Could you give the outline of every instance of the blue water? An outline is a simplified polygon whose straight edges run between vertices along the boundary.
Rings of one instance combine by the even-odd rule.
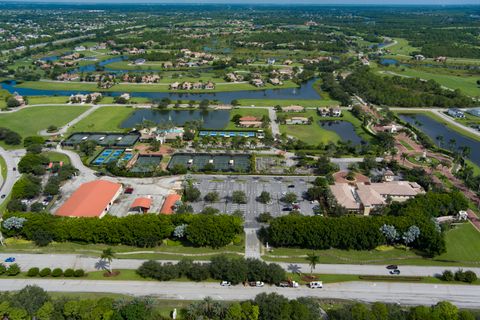
[[[353,124],[347,121],[336,120],[336,121],[327,120],[325,121],[319,121],[319,125],[323,128],[327,130],[333,131],[338,134],[343,141],[351,141],[353,145],[359,145],[364,141],[358,135],[355,131]]]
[[[480,166],[480,142],[471,138],[465,136],[451,129],[439,122],[423,114],[411,115],[401,114],[400,118],[405,121],[416,127],[430,137],[437,146],[447,149],[449,149],[450,141],[452,139],[456,140],[454,144],[456,149],[459,150],[463,147],[466,146],[470,147],[470,152],[469,159],[476,164]],[[443,142],[442,142],[436,138],[443,135]]]
[[[316,79],[311,79],[303,84],[298,88],[279,89],[251,90],[211,93],[181,93],[159,92],[131,92],[131,97],[143,97],[153,99],[169,98],[173,100],[201,100],[205,99],[212,100],[217,100],[223,103],[229,103],[235,99],[282,99],[280,100],[296,99],[317,100],[322,98],[312,86]],[[16,83],[14,81],[10,82],[2,82],[1,87],[11,93],[16,92],[23,96],[68,96],[79,93],[86,94],[94,91],[58,90],[46,90],[16,87]],[[101,92],[107,96],[119,96],[125,92]]]
[[[144,109],[139,109],[134,111],[132,115],[121,124],[120,128],[134,128],[146,120],[151,121],[158,124],[171,122],[175,125],[179,126],[183,126],[186,122],[196,120],[203,120],[202,128],[217,130],[225,128],[228,124],[230,117],[230,111],[226,110],[203,111],[195,110],[166,110]]]
[[[380,60],[380,64],[385,65],[395,65],[399,64],[399,61],[395,59],[387,59],[385,58]]]

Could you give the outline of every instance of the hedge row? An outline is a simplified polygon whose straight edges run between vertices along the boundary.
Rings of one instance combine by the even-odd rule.
[[[35,267],[28,269],[27,276],[32,277],[38,277],[36,276],[45,277],[49,276],[54,277],[84,277],[86,274],[84,270],[82,269],[76,269],[76,270],[69,268],[65,270],[60,269],[62,268],[57,268],[53,269],[47,268],[40,269],[36,267]]]
[[[475,282],[477,280],[477,276],[476,273],[470,270],[464,271],[461,268],[454,273],[453,272],[449,270],[445,270],[440,277],[441,280],[446,281],[457,281],[471,283]]]
[[[167,281],[184,277],[194,281],[203,281],[210,278],[222,281],[228,281],[233,284],[237,284],[244,281],[261,281],[272,284],[277,284],[286,279],[286,273],[278,264],[272,263],[269,264],[257,259],[230,258],[221,255],[213,258],[210,262],[202,263],[195,263],[189,259],[185,259],[176,264],[167,263],[163,264],[156,261],[149,261],[145,262],[137,269],[137,273],[144,278],[152,278],[161,281]]]
[[[229,215],[218,215],[212,216],[185,214],[178,214],[169,216],[149,214],[145,215],[132,215],[120,218],[108,215],[102,219],[94,218],[78,218],[74,219],[47,214],[33,213],[10,213],[3,218],[2,230],[6,236],[11,237],[15,236],[34,241],[40,238],[58,242],[102,243],[114,245],[119,244],[141,247],[153,247],[159,245],[165,239],[171,237],[176,226],[186,225],[184,237],[190,241],[194,246],[210,246],[216,248],[227,245],[233,241],[236,235],[242,232],[242,224],[240,219]],[[5,222],[12,217],[20,217],[26,219],[19,228],[5,229]]]

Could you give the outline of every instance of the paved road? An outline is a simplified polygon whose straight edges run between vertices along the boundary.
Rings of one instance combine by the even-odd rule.
[[[25,153],[25,149],[11,150],[6,150],[0,147],[0,156],[4,158],[7,166],[7,176],[5,180],[0,187],[0,194],[8,195],[11,191],[15,182],[17,181],[20,176],[17,169],[14,172],[13,168],[17,168],[18,163],[20,159]],[[0,205],[4,202],[6,198],[0,198]]]
[[[261,244],[259,239],[258,238],[257,233],[259,229],[260,228],[248,228],[244,227],[245,235],[245,258],[250,258],[261,259]]]
[[[269,107],[268,109],[270,122],[271,129],[273,137],[277,137],[276,136],[281,134],[280,131],[279,126],[277,122],[277,117],[275,109],[273,107]]]
[[[480,308],[480,286],[391,283],[353,282],[330,284],[326,284],[323,289],[310,289],[305,287],[297,288],[281,288],[269,286],[258,288],[238,286],[230,287],[222,287],[216,283],[171,282],[119,281],[97,280],[70,280],[38,279],[1,279],[0,284],[0,291],[19,290],[27,285],[37,285],[48,291],[55,292],[104,292],[140,296],[150,295],[160,299],[179,300],[200,300],[206,297],[211,297],[216,300],[246,300],[254,298],[258,294],[263,292],[281,294],[291,299],[306,296],[312,296],[318,298],[329,298],[355,300],[367,302],[381,301],[388,303],[399,303],[403,305],[431,305],[443,300],[447,300],[463,308]]]
[[[70,159],[72,166],[79,170],[79,174],[84,177],[87,181],[96,179],[96,176],[94,175],[95,171],[84,165],[80,157],[76,152],[62,149],[60,144],[59,143],[54,151],[67,155]]]
[[[82,268],[88,271],[92,271],[97,270],[96,265],[99,260],[100,251],[96,257],[92,252],[92,256],[69,254],[32,254],[10,253],[0,253],[0,261],[4,261],[8,256],[14,256],[17,262],[23,270],[27,270],[32,267],[36,267],[43,268],[47,267],[52,268],[58,267],[63,268]],[[373,265],[335,264],[318,264],[314,271],[315,273],[326,274],[343,274],[366,275],[388,275],[388,271],[384,265]],[[459,267],[429,266],[418,266],[400,265],[401,274],[405,276],[434,276],[440,274],[446,269],[456,271]],[[138,259],[114,259],[112,263],[113,267],[119,269],[136,269],[146,260]],[[279,263],[286,271],[309,273],[310,269],[308,264]],[[480,274],[480,267],[475,268],[464,268]],[[178,259],[178,255],[172,255],[172,259],[167,262],[173,262]],[[153,253],[153,251],[146,250],[138,253]],[[117,256],[122,256],[126,257],[129,255],[118,253]]]

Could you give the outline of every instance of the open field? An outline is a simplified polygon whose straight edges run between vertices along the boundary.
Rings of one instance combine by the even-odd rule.
[[[86,111],[89,107],[80,105],[74,106],[52,106],[29,108],[23,109],[13,113],[5,114],[0,114],[0,127],[5,127],[17,132],[23,137],[37,135],[39,131],[47,128],[48,126],[53,125],[59,127],[64,125]]]
[[[387,48],[393,53],[391,54],[393,54],[410,56],[412,52],[417,51],[420,49],[418,48],[412,47],[406,39],[400,38],[396,38],[393,40],[397,40],[397,44],[394,45]]]
[[[286,125],[284,124],[280,125],[280,131],[310,144],[327,143],[331,141],[335,142],[341,139],[339,135],[333,131],[326,129],[318,124],[319,121],[326,121],[330,120],[339,121],[347,121],[353,124],[356,133],[363,139],[367,141],[371,138],[361,127],[361,121],[356,118],[348,111],[343,111],[343,117],[339,118],[327,117],[320,117],[315,110],[307,110],[303,113],[294,113],[284,114],[288,117],[293,116],[313,117],[313,123],[309,125]]]
[[[315,252],[321,257],[320,263],[368,264],[431,265],[460,266],[480,266],[480,233],[470,223],[466,223],[458,227],[447,232],[445,236],[447,248],[447,252],[432,259],[423,257],[412,250],[394,249],[383,251],[375,250],[369,251],[341,250],[337,249],[321,250]],[[306,263],[306,254],[313,251],[310,249],[276,248],[272,252],[265,255],[262,258],[269,261],[282,261],[289,262]]]
[[[69,133],[78,132],[99,131],[112,132],[116,132],[125,130],[119,127],[122,122],[133,112],[133,108],[127,107],[121,107],[107,106],[99,109],[94,112],[70,128]]]
[[[430,68],[430,72],[423,70],[415,69],[402,66],[399,67],[392,66],[380,68],[384,73],[382,74],[393,75],[397,75],[411,77],[415,77],[428,80],[434,80],[443,86],[450,89],[459,89],[464,93],[473,97],[477,97],[480,96],[480,89],[476,82],[479,78],[472,75],[462,74],[451,74],[442,73],[441,70]]]
[[[53,151],[48,151],[50,152],[43,152],[42,155],[46,156],[50,161],[55,162],[62,162],[65,164],[70,164],[70,159],[67,155]]]
[[[217,92],[232,91],[255,90],[275,89],[284,88],[294,88],[299,86],[291,81],[285,81],[282,86],[274,86],[270,84],[267,84],[263,87],[256,87],[247,83],[223,83],[216,85],[216,88],[212,90],[169,90],[168,83],[150,84],[120,83],[108,89],[98,89],[97,83],[81,82],[37,81],[26,81],[18,85],[18,87],[45,90],[63,90],[86,91],[129,92],[159,92],[202,93]]]

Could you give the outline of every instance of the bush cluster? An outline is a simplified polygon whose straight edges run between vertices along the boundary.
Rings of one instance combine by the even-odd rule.
[[[84,277],[86,274],[84,270],[82,269],[77,269],[75,270],[70,268],[63,270],[60,268],[56,268],[52,270],[49,268],[44,268],[40,270],[39,268],[35,267],[31,268],[27,271],[27,276],[32,277],[38,277],[36,276],[45,277],[63,277],[61,276],[68,277]]]
[[[0,275],[14,276],[18,275],[21,271],[19,265],[15,263],[8,266],[5,265],[0,263]]]
[[[441,280],[446,281],[457,281],[471,283],[475,282],[477,280],[477,276],[476,273],[470,270],[464,271],[461,268],[454,273],[453,272],[449,270],[445,270],[440,277]]]
[[[268,264],[260,260],[254,259],[230,258],[220,255],[213,258],[210,262],[202,263],[196,263],[188,259],[185,259],[176,264],[166,263],[163,264],[156,261],[149,261],[145,262],[137,269],[137,273],[144,278],[152,278],[161,281],[168,281],[182,277],[186,277],[191,280],[196,281],[202,281],[211,278],[223,281],[229,281],[233,284],[237,284],[244,281],[261,281],[272,284],[277,284],[286,278],[285,271],[278,264],[272,263]]]

